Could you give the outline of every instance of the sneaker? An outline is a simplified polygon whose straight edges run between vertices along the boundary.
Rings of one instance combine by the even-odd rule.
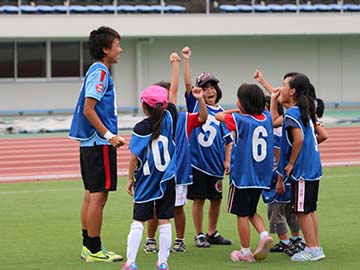
[[[255,262],[255,260],[252,253],[245,255],[244,256],[240,250],[235,250],[231,252],[231,256],[230,257],[233,262],[238,262],[242,261],[247,262]]]
[[[89,250],[88,250],[86,246],[83,246],[81,252],[81,259],[85,260],[87,255],[88,255]]]
[[[182,253],[186,251],[186,247],[184,241],[182,240],[175,240],[172,251],[175,252],[177,252]]]
[[[156,240],[154,239],[147,239],[144,244],[145,247],[144,250],[146,253],[154,253],[158,252]]]
[[[123,257],[113,252],[104,251],[102,248],[99,252],[95,253],[91,253],[90,249],[85,259],[86,262],[115,262],[123,260]]]
[[[127,263],[123,264],[122,268],[119,270],[136,270],[138,269],[137,266],[136,262],[130,262],[132,263],[128,262],[125,262]]]
[[[195,235],[195,246],[201,248],[206,248],[210,247],[210,243],[207,240],[204,234],[203,233],[199,233],[196,237]]]
[[[165,262],[161,262],[163,263],[157,263],[155,267],[155,269],[160,270],[169,270],[169,267],[167,263]]]
[[[323,248],[319,248],[313,249],[305,248],[304,250],[298,253],[294,254],[291,258],[292,261],[317,261],[323,259],[327,258],[326,257],[322,249]]]
[[[206,239],[210,244],[219,245],[230,245],[232,244],[231,240],[224,239],[218,232],[219,231],[214,231],[216,232],[212,235],[206,234]]]
[[[267,257],[269,253],[271,248],[274,246],[275,242],[270,235],[267,236],[259,240],[259,244],[254,253],[254,256],[255,260],[263,260]]]
[[[293,245],[291,241],[290,241],[288,245],[285,244],[281,241],[280,241],[270,249],[270,252],[283,252],[290,256],[294,255],[294,254],[299,252],[302,251],[298,247]]]
[[[115,261],[122,261],[123,259],[124,258],[120,255],[115,253],[115,252],[107,250],[105,247],[101,247],[101,250],[106,254],[115,258]]]
[[[298,238],[294,240],[290,239],[290,240],[294,246],[296,246],[298,249],[303,250],[305,249],[306,245],[302,238],[300,237],[298,237]]]

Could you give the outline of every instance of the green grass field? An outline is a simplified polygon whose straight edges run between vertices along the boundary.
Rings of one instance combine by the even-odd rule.
[[[83,192],[81,181],[50,181],[46,182],[29,182],[6,184],[0,184],[0,270],[17,269],[107,270],[120,269],[120,263],[105,264],[101,263],[85,263],[80,260],[81,234],[79,215]],[[360,167],[324,168],[324,174],[320,187],[318,210],[321,243],[328,258],[318,262],[299,263],[291,262],[289,257],[284,254],[272,254],[264,261],[252,264],[234,263],[229,260],[230,252],[234,249],[239,249],[239,240],[236,227],[236,217],[225,212],[225,205],[227,197],[227,180],[224,189],[224,196],[221,215],[218,227],[221,233],[235,242],[232,246],[213,246],[209,249],[198,249],[194,247],[193,239],[194,231],[191,218],[191,202],[186,206],[187,218],[186,240],[188,248],[186,254],[171,254],[169,261],[171,269],[176,270],[188,269],[207,270],[232,270],[241,269],[282,270],[289,269],[294,270],[309,269],[318,270],[345,269],[359,269],[360,261],[359,251],[360,235],[360,213],[359,209],[360,179]],[[102,231],[103,244],[109,249],[120,253],[125,256],[126,252],[126,244],[132,213],[132,201],[125,191],[126,178],[120,178],[117,192],[111,193],[104,213],[104,221]],[[153,269],[157,258],[157,254],[144,254],[142,245],[137,260],[140,270]],[[256,247],[258,236],[253,230],[252,235],[252,249]],[[266,220],[265,208],[261,200],[259,206],[259,211]]]

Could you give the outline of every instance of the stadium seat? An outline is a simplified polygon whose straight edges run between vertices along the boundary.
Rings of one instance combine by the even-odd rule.
[[[270,10],[272,12],[282,12],[286,11],[285,7],[281,6],[283,5],[275,4],[268,4],[267,6]]]
[[[332,9],[329,5],[321,4],[315,4],[314,6],[316,9],[316,11],[323,12],[327,12],[332,11]]]
[[[77,5],[70,5],[69,8],[69,12],[72,13],[80,14],[81,12],[81,14],[86,13],[88,12],[87,8],[85,6]]]
[[[254,10],[254,9],[251,5],[247,5],[239,4],[240,5],[236,5],[237,11],[240,12],[244,12],[242,13],[249,12],[253,12]]]
[[[103,5],[102,7],[105,13],[115,13],[115,6],[113,5]]]
[[[301,4],[300,6],[299,4],[299,8],[300,12],[313,12],[317,11],[315,7],[312,5],[305,4]]]
[[[156,9],[151,6],[143,5],[135,5],[136,11],[142,13],[152,13],[156,12]]]
[[[223,5],[219,5],[219,10],[223,12],[237,12],[238,10],[237,6],[235,5],[221,4]]]
[[[161,11],[167,12],[168,10],[167,6],[155,5],[153,5],[151,6],[154,11],[154,12],[159,13],[161,13]]]
[[[186,8],[182,6],[176,5],[167,5],[168,11],[168,12],[175,13],[182,13],[186,11]]]
[[[39,6],[35,6],[35,7],[37,11],[37,13],[43,14],[47,14],[54,13],[55,11],[54,7],[53,6],[41,5],[37,5]]]
[[[341,11],[342,9],[342,5],[338,4],[330,4],[328,5],[331,9],[331,11]]]
[[[85,6],[85,7],[87,11],[87,13],[104,13],[105,11],[104,7],[103,6],[93,5],[89,5]]]
[[[33,14],[37,13],[37,9],[33,6],[29,5],[21,5],[20,8],[21,13],[24,14]]]
[[[117,7],[117,11],[121,13],[133,13],[137,11],[137,10],[134,6],[128,5],[120,5]]]
[[[63,5],[54,5],[53,8],[54,8],[54,12],[57,13],[62,14],[67,13],[67,7]]]
[[[3,13],[8,14],[16,14],[20,11],[19,10],[17,6],[8,5],[4,5],[3,7],[2,5],[2,9]]]
[[[349,12],[356,12],[360,11],[360,5],[352,4],[344,4],[343,6],[343,10]]]
[[[298,9],[297,5],[291,4],[284,4],[281,6],[283,6],[286,12],[296,12]]]
[[[254,5],[255,12],[265,13],[266,12],[270,12],[271,10],[268,6],[264,5]]]

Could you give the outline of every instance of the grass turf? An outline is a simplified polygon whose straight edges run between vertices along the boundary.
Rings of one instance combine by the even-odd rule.
[[[120,268],[120,263],[85,263],[80,260],[81,240],[81,233],[79,213],[83,194],[81,181],[46,181],[42,182],[22,182],[6,184],[0,184],[0,270],[21,269],[44,269],[79,270],[111,270]],[[224,185],[224,195],[218,229],[224,236],[233,240],[233,246],[213,246],[208,249],[199,249],[194,247],[193,237],[194,233],[191,216],[191,202],[186,206],[187,220],[186,236],[187,250],[186,254],[171,254],[169,261],[172,270],[193,269],[201,270],[254,269],[270,270],[321,269],[331,270],[339,269],[354,270],[359,268],[360,258],[357,252],[360,240],[360,215],[358,197],[360,190],[359,178],[360,172],[360,167],[346,167],[342,168],[324,168],[324,175],[321,181],[318,208],[320,235],[320,241],[325,251],[327,259],[317,262],[298,263],[292,262],[286,254],[271,254],[266,260],[252,264],[238,263],[231,262],[229,258],[231,250],[239,249],[239,238],[237,233],[235,216],[226,213],[227,186],[227,178]],[[102,240],[105,248],[121,253],[125,258],[126,252],[126,245],[132,213],[132,201],[125,191],[126,178],[119,178],[118,192],[111,192],[104,213],[104,219],[102,231]],[[145,254],[141,244],[137,260],[140,269],[153,269],[157,258],[157,254]],[[257,210],[266,221],[265,207],[261,199]],[[252,249],[256,247],[258,236],[252,229]],[[204,225],[204,231],[208,223],[205,214]]]

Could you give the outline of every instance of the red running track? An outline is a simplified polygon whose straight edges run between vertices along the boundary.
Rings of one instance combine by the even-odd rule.
[[[16,138],[0,139],[0,182],[45,180],[66,179],[74,179],[81,178],[80,174],[79,157],[79,145],[76,141],[63,137],[49,137],[47,138],[30,138],[22,139]],[[360,126],[358,127],[344,127],[328,128],[329,139],[320,145],[320,150],[323,166],[327,167],[334,166],[360,166],[360,141],[355,138],[360,132]],[[118,151],[118,175],[126,175],[127,171],[129,151],[127,147],[121,147]],[[128,142],[130,139],[130,135],[126,136]]]

